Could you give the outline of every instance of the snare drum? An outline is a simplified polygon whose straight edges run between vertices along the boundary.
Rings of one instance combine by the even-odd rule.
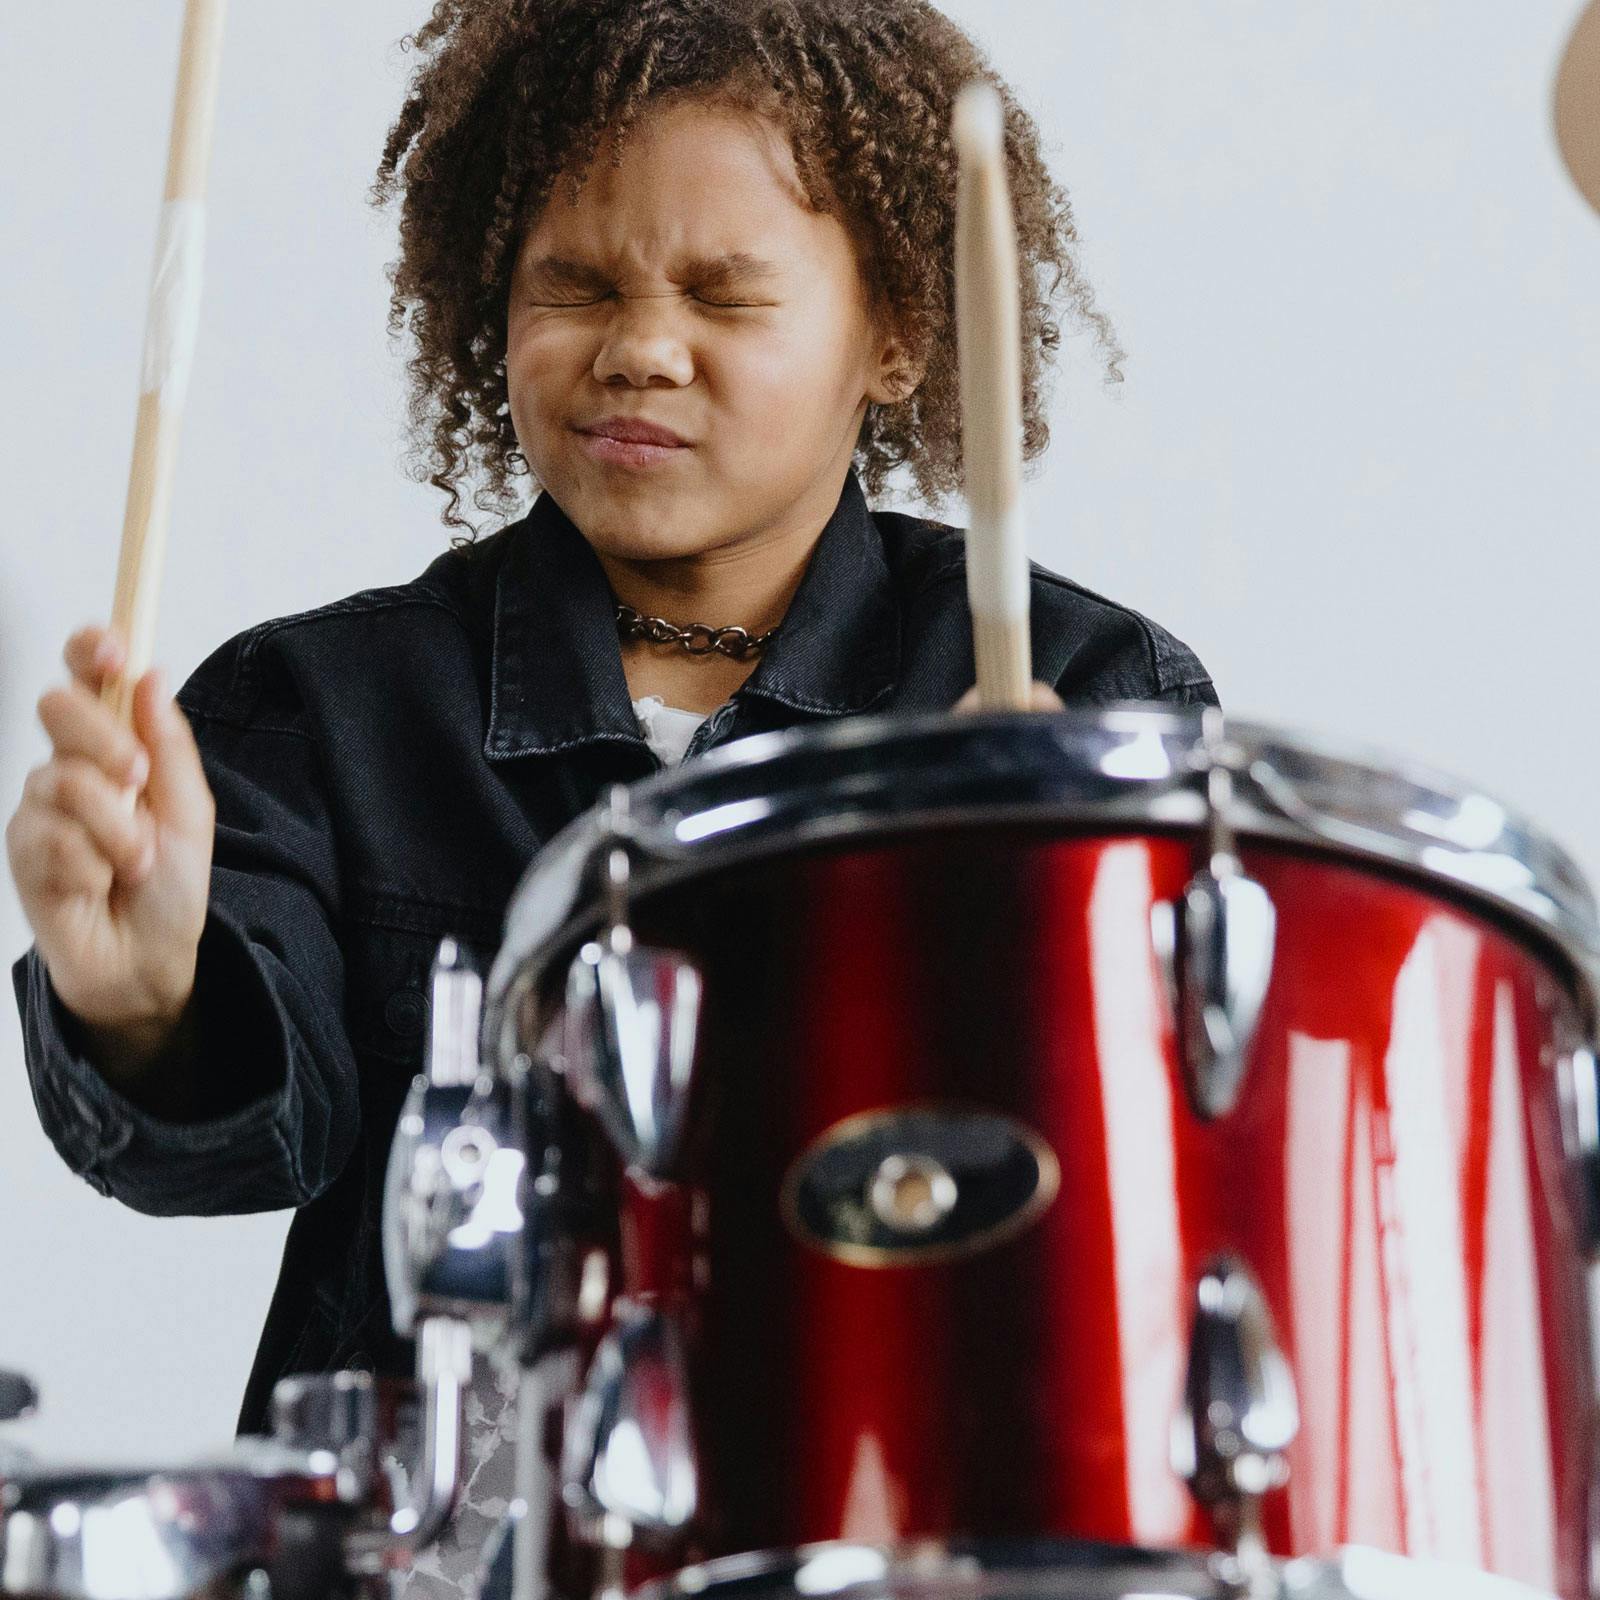
[[[519,887],[487,995],[487,1048],[529,1095],[533,1242],[520,1315],[533,1349],[573,1374],[547,1430],[558,1503],[552,1573],[564,1594],[694,1569],[691,1590],[806,1568],[783,1552],[893,1552],[924,1576],[1059,1542],[1082,1573],[1090,1542],[1159,1552],[1198,1546],[1308,1557],[1351,1545],[1480,1568],[1572,1600],[1586,1594],[1595,1425],[1585,1280],[1593,1122],[1594,905],[1570,860],[1491,799],[1435,775],[1186,709],[851,722],[745,741],[618,796],[551,844]]]

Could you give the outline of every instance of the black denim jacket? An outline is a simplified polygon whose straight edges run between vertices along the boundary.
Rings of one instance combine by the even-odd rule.
[[[613,784],[660,770],[632,712],[604,572],[585,540],[547,495],[517,524],[437,559],[411,584],[375,589],[250,629],[209,656],[180,691],[218,806],[210,905],[198,961],[199,1040],[208,1099],[191,1122],[158,1119],[110,1087],[84,1056],[75,1023],[56,998],[35,949],[13,967],[32,1090],[43,1128],[69,1166],[101,1192],[153,1216],[297,1209],[239,1422],[242,1431],[262,1430],[272,1383],[282,1374],[354,1366],[403,1376],[411,1371],[411,1348],[392,1333],[380,1259],[382,1177],[400,1104],[421,1061],[429,966],[441,936],[453,935],[487,966],[515,883],[539,847]],[[870,512],[853,474],[815,549],[782,628],[745,684],[698,731],[690,754],[754,733],[859,713],[915,713],[950,708],[975,677],[961,537],[948,528],[899,514]],[[1211,682],[1192,652],[1144,618],[1036,567],[1032,588],[1034,671],[1073,703],[1147,699],[1215,702]]]

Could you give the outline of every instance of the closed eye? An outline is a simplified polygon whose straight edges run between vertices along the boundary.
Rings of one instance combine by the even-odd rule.
[[[529,299],[525,304],[536,309],[579,309],[593,307],[615,297],[610,292],[586,297],[565,297],[558,299]],[[691,297],[703,308],[725,310],[770,308],[775,302],[754,302],[730,300],[696,294]]]

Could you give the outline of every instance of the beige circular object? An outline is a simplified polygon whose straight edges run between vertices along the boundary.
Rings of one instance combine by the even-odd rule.
[[[1590,0],[1570,39],[1558,72],[1554,97],[1555,132],[1562,156],[1577,186],[1596,211],[1600,211],[1600,0]]]

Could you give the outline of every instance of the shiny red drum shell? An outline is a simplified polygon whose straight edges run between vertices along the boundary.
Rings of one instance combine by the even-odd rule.
[[[1153,905],[1177,898],[1196,863],[1193,839],[1155,834],[1059,838],[1035,828],[963,828],[719,870],[640,903],[638,935],[690,954],[706,980],[688,1185],[653,1198],[624,1183],[619,1290],[671,1308],[688,1334],[702,1507],[690,1555],[704,1557],[825,1540],[1052,1535],[1160,1546],[1210,1543],[1211,1531],[1169,1463],[1197,1280],[1220,1255],[1243,1261],[1264,1291],[1296,1380],[1302,1419],[1286,1486],[1267,1497],[1264,1529],[1275,1552],[1308,1555],[1349,1543],[1466,1562],[1577,1600],[1586,1588],[1594,1407],[1576,1180],[1564,1155],[1557,1078],[1577,1017],[1552,958],[1461,900],[1378,868],[1265,843],[1241,851],[1278,910],[1274,968],[1243,1093],[1233,1112],[1209,1123],[1190,1110],[1150,924]],[[869,1268],[836,1259],[795,1236],[779,1200],[795,1160],[843,1119],[917,1102],[1002,1112],[1043,1138],[1060,1162],[1060,1192],[1025,1230],[964,1259]]]

